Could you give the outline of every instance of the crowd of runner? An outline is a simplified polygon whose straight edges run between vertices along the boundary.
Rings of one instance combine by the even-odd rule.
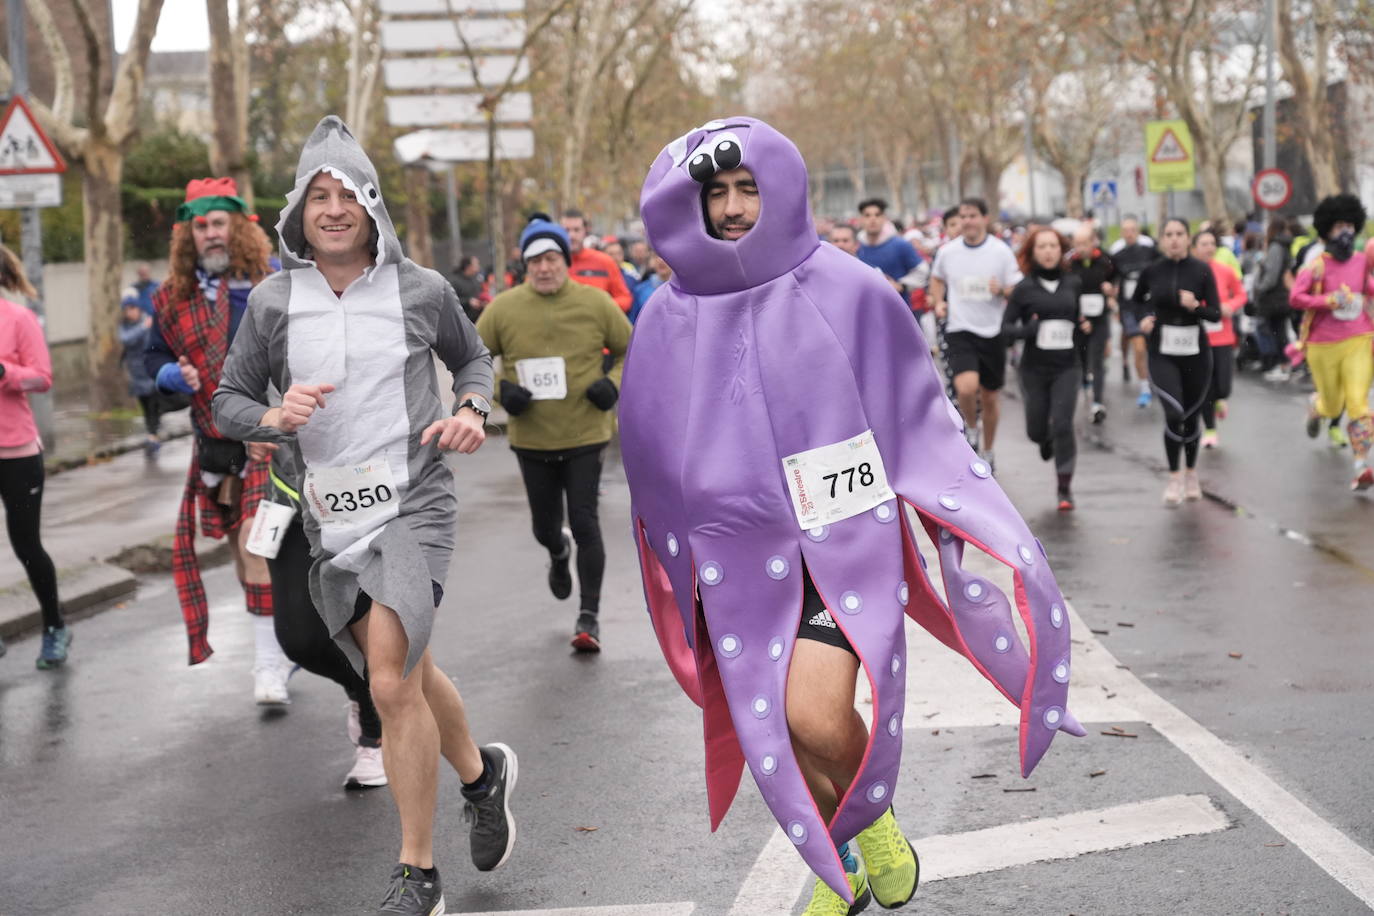
[[[740,352],[704,348],[696,373],[711,392],[671,402],[644,362],[664,371],[693,337],[719,337],[758,301],[730,298],[796,269],[799,289],[844,276],[850,307],[903,316],[891,333],[834,345],[867,348],[881,369],[852,395],[858,405],[929,382],[960,430],[943,448],[978,479],[991,481],[1009,368],[1019,386],[1027,436],[1054,467],[1057,508],[1074,510],[1078,411],[1092,424],[1110,423],[1104,394],[1109,353],[1117,348],[1140,410],[1160,402],[1169,507],[1200,498],[1199,453],[1220,446],[1236,365],[1256,364],[1275,384],[1307,372],[1315,387],[1305,431],[1351,451],[1355,491],[1374,486],[1368,392],[1374,377],[1374,242],[1360,250],[1366,212],[1349,194],[1322,200],[1309,228],[1274,220],[1264,235],[1218,221],[1196,228],[1171,217],[1154,238],[1129,216],[1109,247],[1094,222],[999,225],[985,200],[968,197],[922,226],[898,227],[881,199],[863,200],[853,218],[811,221],[796,175],[802,203],[765,225],[758,202],[764,182],[741,164],[739,133],[759,144],[787,142],[757,121],[704,127],[682,139],[710,152],[667,149],[645,187],[700,201],[702,216],[687,220],[670,208],[645,240],[593,235],[585,213],[532,214],[521,230],[507,289],[494,295],[475,258],[464,258],[448,278],[408,260],[387,214],[376,171],[342,122],[326,117],[308,140],[279,226],[278,254],[229,178],[193,181],[178,212],[165,279],[145,277],[123,297],[122,332],[131,390],[145,410],[148,459],[158,458],[160,411],[190,405],[195,443],[175,532],[173,571],[194,665],[209,657],[207,597],[195,554],[196,534],[227,538],[255,634],[254,701],[289,704],[288,680],[298,667],[336,682],[344,692],[354,763],[343,783],[351,790],[390,786],[400,815],[400,850],[380,913],[443,913],[432,835],[441,758],[455,771],[471,818],[471,858],[480,871],[505,865],[517,838],[510,806],[519,764],[509,745],[474,740],[459,690],[429,655],[428,641],[454,547],[455,498],[443,452],[471,454],[484,444],[493,399],[500,405],[553,599],[578,598],[569,641],[576,652],[601,652],[600,599],[606,560],[599,509],[603,456],[617,434],[624,369],[639,328],[656,341],[627,382],[639,442],[693,398],[715,398],[720,422],[792,356],[737,329]],[[826,820],[862,816],[846,840],[810,862],[820,875],[807,914],[856,913],[871,897],[898,907],[915,892],[917,865],[882,791],[858,814],[848,789],[869,764],[867,727],[843,710],[804,718],[798,709],[851,708],[858,665],[891,638],[863,633],[858,590],[831,595],[828,583],[869,562],[824,554],[828,531],[871,513],[874,539],[887,537],[901,499],[921,511],[920,482],[887,450],[847,472],[879,495],[861,507],[830,490],[832,522],[802,518],[822,496],[793,492],[797,517],[740,494],[750,511],[705,527],[720,537],[802,521],[807,561],[791,577],[790,547],[758,562],[770,581],[796,581],[803,614],[791,668],[849,684],[849,694],[786,695],[800,791],[809,791]],[[665,653],[713,651],[733,660],[745,630],[722,636],[731,587],[719,586],[734,553],[684,573],[706,587],[677,594],[689,644],[656,614],[654,596],[670,602],[686,530],[658,532],[655,519],[735,505],[674,460],[723,452],[750,462],[747,422],[735,439],[683,412],[684,442],[630,474],[645,587]],[[43,451],[25,396],[51,386],[51,363],[31,312],[0,300],[0,486],[10,538],[43,609],[40,669],[65,664],[73,637],[60,612],[54,567],[39,538]],[[717,662],[673,673],[706,709],[744,682],[705,682]],[[664,332],[692,297],[721,297],[718,325]],[[933,489],[926,522],[953,540],[960,499]],[[18,259],[0,247],[0,286],[31,293]],[[752,755],[748,729],[767,716],[769,700],[760,692],[734,724]],[[834,318],[835,302],[791,299],[799,322]],[[842,444],[863,454],[897,429],[880,428]],[[708,371],[711,358],[736,360],[734,387]],[[779,457],[798,466],[829,461],[823,447]],[[439,390],[434,355],[452,372],[451,408]],[[767,267],[785,249],[820,265]],[[779,764],[772,753],[748,762],[760,780]],[[1062,707],[1049,708],[1045,725],[1072,731]],[[1035,556],[1023,540],[1009,551],[1029,569]],[[805,824],[778,816],[801,848]],[[772,662],[794,644],[773,639]],[[899,604],[918,600],[902,580]],[[1021,530],[998,504],[999,524]],[[693,552],[720,543],[702,535]],[[777,814],[787,804],[764,791]]]

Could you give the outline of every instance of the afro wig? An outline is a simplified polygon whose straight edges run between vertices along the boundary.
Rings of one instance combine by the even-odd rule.
[[[1366,212],[1358,197],[1350,194],[1339,194],[1326,197],[1316,207],[1313,217],[1313,224],[1321,239],[1326,239],[1334,225],[1339,222],[1347,222],[1352,224],[1357,235],[1362,231],[1366,218]]]

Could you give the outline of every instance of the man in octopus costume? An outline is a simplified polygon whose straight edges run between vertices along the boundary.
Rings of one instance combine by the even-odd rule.
[[[709,123],[674,141],[656,157],[643,187],[640,207],[650,241],[674,272],[645,306],[631,343],[621,397],[623,452],[648,607],[664,655],[683,689],[703,708],[709,806],[714,830],[733,799],[746,762],[774,816],[818,878],[808,913],[856,913],[874,896],[886,907],[902,906],[915,890],[917,865],[891,814],[901,753],[906,669],[903,611],[969,660],[1019,709],[1022,775],[1029,775],[1059,730],[1084,734],[1066,708],[1071,642],[1066,610],[1043,549],[968,444],[912,315],[882,277],[814,235],[805,164],[792,142],[760,120],[738,117]],[[1016,634],[1009,600],[991,583],[960,566],[968,544],[1012,568],[1016,606],[1029,631],[1029,654]],[[948,604],[935,591],[915,545],[907,506],[937,546]],[[855,675],[862,665],[875,698],[871,737],[853,707]],[[832,624],[829,641],[803,631]],[[848,848],[856,836],[868,868]]]

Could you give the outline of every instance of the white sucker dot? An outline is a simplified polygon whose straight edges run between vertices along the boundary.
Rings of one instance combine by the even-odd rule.
[[[671,556],[675,557],[679,555],[680,546],[677,538],[671,532],[667,535],[666,540],[667,548]]]

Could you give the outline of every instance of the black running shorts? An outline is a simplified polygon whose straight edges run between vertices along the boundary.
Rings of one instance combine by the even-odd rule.
[[[1001,337],[985,338],[968,331],[955,331],[946,333],[947,349],[947,359],[952,375],[977,371],[981,388],[991,391],[1001,390],[1005,381],[1007,349]]]
[[[857,657],[857,654],[834,620],[815,587],[808,570],[803,567],[803,577],[804,583],[802,612],[797,635],[798,639],[809,639],[842,649]]]

